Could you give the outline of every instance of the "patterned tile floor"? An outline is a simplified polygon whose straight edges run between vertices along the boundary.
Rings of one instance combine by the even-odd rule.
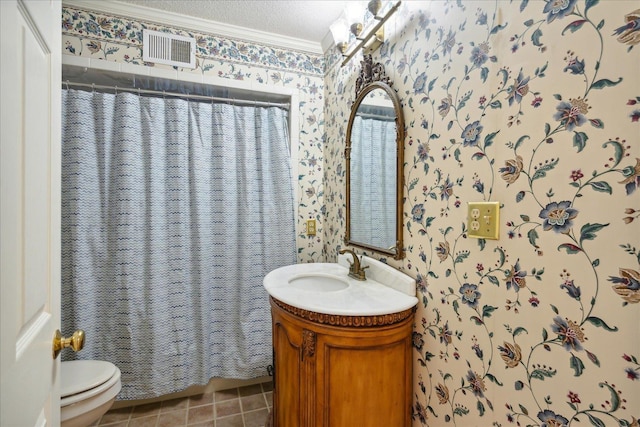
[[[169,400],[132,407],[111,410],[104,414],[95,426],[116,427],[259,427],[265,426],[268,414],[272,406],[272,382],[265,383],[219,391],[214,393]]]

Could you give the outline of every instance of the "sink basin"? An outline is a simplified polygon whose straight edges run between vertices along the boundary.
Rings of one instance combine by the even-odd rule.
[[[311,274],[304,274],[292,277],[288,282],[291,285],[299,289],[311,291],[330,292],[346,289],[349,285],[347,281],[341,278],[332,275],[317,273]]]

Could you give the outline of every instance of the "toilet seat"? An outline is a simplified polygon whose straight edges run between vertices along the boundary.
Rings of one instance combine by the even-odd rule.
[[[84,427],[93,423],[109,410],[121,389],[120,370],[114,365],[108,362],[89,360],[61,362],[61,389],[60,412],[61,427]]]
[[[78,360],[76,361],[69,361],[61,363],[61,406],[63,407],[89,398],[102,393],[106,391],[120,381],[120,372],[118,368],[110,362],[93,360]],[[112,397],[119,392],[119,386],[118,389]]]

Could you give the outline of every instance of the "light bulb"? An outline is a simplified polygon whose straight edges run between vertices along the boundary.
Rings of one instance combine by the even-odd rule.
[[[342,46],[346,47],[349,37],[349,31],[348,24],[346,20],[341,18],[336,21],[330,26],[330,30],[334,41],[337,46],[342,50],[344,50]]]

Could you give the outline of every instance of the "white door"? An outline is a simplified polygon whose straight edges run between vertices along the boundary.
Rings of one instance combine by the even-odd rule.
[[[60,327],[60,156],[61,8],[59,0],[0,0],[0,108],[0,322],[0,427],[56,426],[60,424],[58,371],[60,363],[52,358],[52,340],[55,330]]]

